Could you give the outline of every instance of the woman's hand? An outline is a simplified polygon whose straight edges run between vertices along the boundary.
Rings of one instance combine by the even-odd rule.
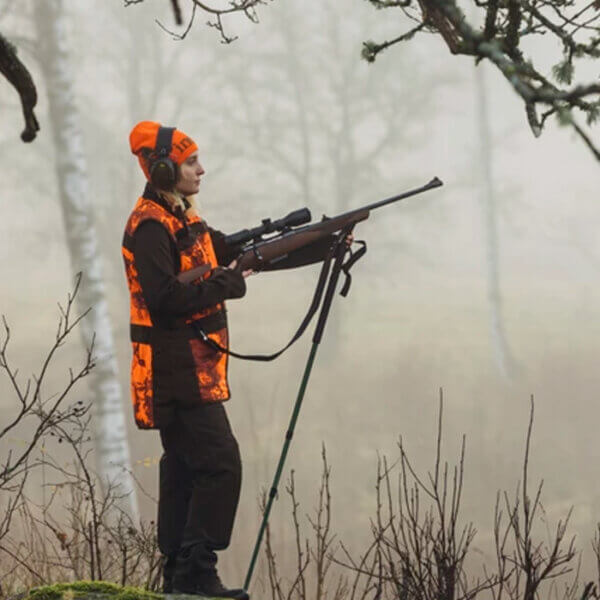
[[[354,240],[354,238],[353,233],[348,233],[344,241],[347,246],[350,247]]]
[[[241,275],[245,278],[246,278],[251,275],[255,273],[254,272],[251,268],[247,270],[241,271]],[[227,267],[227,268],[233,270],[237,269],[237,259],[234,259]]]

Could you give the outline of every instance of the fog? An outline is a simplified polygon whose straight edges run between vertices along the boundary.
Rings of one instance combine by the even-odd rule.
[[[594,158],[572,131],[550,121],[539,139],[528,128],[523,106],[503,77],[485,64],[479,66],[486,91],[490,145],[483,145],[475,66],[469,58],[451,56],[439,37],[427,34],[382,53],[372,66],[360,58],[361,42],[398,36],[397,22],[359,0],[336,8],[314,0],[299,3],[277,2],[261,8],[259,25],[233,18],[227,26],[240,38],[225,46],[200,17],[184,41],[174,41],[153,20],[171,26],[172,14],[156,1],[124,8],[120,2],[84,1],[68,3],[68,39],[85,144],[90,195],[98,231],[135,475],[150,494],[157,496],[158,433],[136,430],[129,402],[128,296],[119,248],[125,221],[144,185],[143,175],[128,147],[129,130],[145,118],[176,126],[197,141],[205,173],[198,199],[203,217],[213,226],[229,233],[308,205],[315,219],[382,199],[439,177],[444,187],[373,212],[368,221],[357,226],[354,237],[368,241],[368,253],[355,267],[349,297],[336,296],[324,341],[319,350],[284,475],[294,468],[303,514],[315,506],[323,442],[332,468],[333,529],[355,549],[368,537],[378,454],[396,458],[399,436],[420,474],[433,467],[440,388],[444,397],[444,457],[454,462],[466,435],[465,485],[462,515],[480,530],[474,544],[485,557],[497,489],[513,491],[520,480],[531,394],[536,400],[529,476],[533,486],[544,478],[543,502],[550,528],[574,506],[570,529],[586,553],[598,519],[600,496],[597,478],[600,307],[597,172]],[[32,49],[31,4],[24,1],[1,15],[0,30],[19,47],[20,58],[30,67],[38,87],[41,130],[32,145],[20,142],[21,114],[17,96],[4,80],[0,87],[0,152],[3,181],[0,251],[3,278],[0,311],[11,325],[10,357],[23,377],[37,370],[54,335],[59,309],[73,285],[55,174],[55,154],[47,112],[46,88]],[[273,363],[230,362],[232,397],[226,407],[243,454],[244,482],[232,547],[223,563],[226,575],[243,577],[258,526],[260,491],[269,487],[309,350],[312,327],[294,347]],[[228,302],[232,349],[242,352],[272,352],[287,343],[312,299],[318,266],[251,276],[245,298]],[[79,364],[85,356],[76,333],[63,349],[46,385],[48,396],[60,388],[70,366]],[[271,520],[285,561],[285,541],[292,538],[290,507],[282,482]],[[497,244],[490,250],[489,214],[485,208],[485,159],[491,164]],[[0,422],[5,422],[18,408],[7,378],[0,379]],[[494,312],[490,298],[492,262],[497,262],[500,299]],[[140,492],[142,518],[154,519],[155,503]],[[507,355],[499,360],[498,315]],[[83,385],[71,397],[90,393]]]

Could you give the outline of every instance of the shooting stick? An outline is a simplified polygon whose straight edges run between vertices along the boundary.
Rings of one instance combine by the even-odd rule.
[[[313,336],[312,345],[286,434],[284,443],[265,509],[243,588],[248,590],[273,502],[277,494],[277,489],[300,410],[318,347],[322,337],[343,263],[347,250],[345,239],[353,230],[354,222],[339,232],[333,247],[333,264],[315,332]]]

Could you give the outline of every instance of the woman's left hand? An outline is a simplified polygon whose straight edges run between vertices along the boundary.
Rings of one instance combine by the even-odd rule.
[[[255,273],[253,269],[250,269],[241,271],[242,278],[246,278],[251,275]],[[234,259],[227,267],[228,269],[235,270],[237,269],[237,259]]]

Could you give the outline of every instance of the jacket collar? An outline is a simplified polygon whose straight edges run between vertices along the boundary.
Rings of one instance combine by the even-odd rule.
[[[148,182],[146,185],[142,195],[146,199],[150,200],[159,205],[166,210],[171,214],[174,214],[169,206],[162,198],[155,188]]]

